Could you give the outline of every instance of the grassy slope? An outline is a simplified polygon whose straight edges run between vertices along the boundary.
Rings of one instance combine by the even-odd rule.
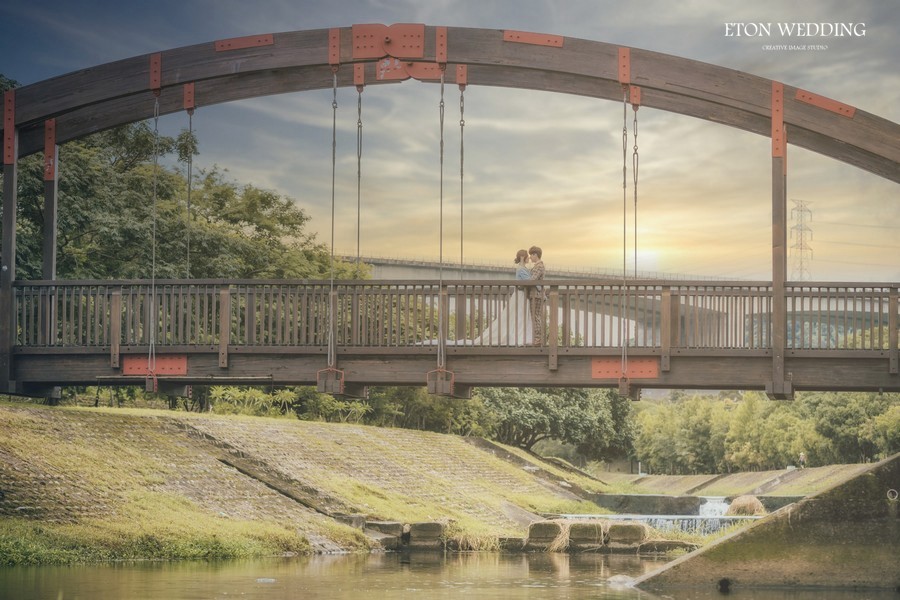
[[[0,404],[0,563],[55,562],[117,558],[187,558],[255,555],[318,550],[368,550],[370,542],[358,532],[288,498],[218,460],[230,456],[261,463],[284,479],[342,500],[348,512],[362,513],[370,519],[404,522],[454,521],[453,531],[466,537],[524,535],[520,509],[535,512],[602,512],[570,494],[558,481],[564,478],[589,491],[602,491],[599,482],[560,472],[550,465],[538,464],[550,477],[541,478],[457,437],[397,429],[304,422],[291,419],[263,419],[116,409],[55,408]]]

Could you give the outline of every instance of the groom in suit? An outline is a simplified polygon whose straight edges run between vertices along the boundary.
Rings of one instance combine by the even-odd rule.
[[[544,311],[545,300],[543,286],[538,285],[532,288],[531,295],[531,316],[533,324],[534,338],[534,346],[540,346],[543,344],[544,338],[545,320]],[[530,258],[533,264],[531,272],[531,280],[544,280],[545,268],[542,259],[542,249],[537,246],[532,246],[529,250]]]

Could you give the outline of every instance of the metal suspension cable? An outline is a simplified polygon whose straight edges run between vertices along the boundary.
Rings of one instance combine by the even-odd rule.
[[[358,101],[357,106],[358,110],[357,133],[357,217],[356,264],[357,276],[360,276],[361,270],[361,171],[362,143],[363,139],[362,134],[363,129],[362,114],[362,86],[358,86]]]
[[[627,283],[627,149],[628,143],[627,110],[628,89],[624,87],[623,98],[623,196],[623,250],[622,285],[620,291],[619,312],[620,316],[619,323],[619,331],[622,352],[621,357],[621,371],[623,378],[627,371],[627,350],[628,342],[627,321],[625,313],[625,290]]]
[[[156,366],[155,344],[156,332],[158,325],[158,317],[156,305],[156,262],[157,240],[157,212],[158,190],[159,148],[159,97],[158,93],[155,97],[154,110],[154,164],[152,190],[152,205],[151,266],[150,305],[151,318],[148,354],[148,375],[154,374]]]
[[[445,74],[445,65],[441,65],[439,114],[440,128],[440,166],[439,201],[440,208],[439,225],[439,284],[438,307],[438,332],[437,367],[442,370],[445,366],[445,335],[443,330],[444,318],[444,304],[441,292],[443,288],[443,182],[444,160],[444,117],[445,107],[444,96]]]
[[[328,368],[334,368],[336,363],[335,316],[332,304],[334,296],[335,266],[335,252],[334,248],[335,232],[335,197],[336,175],[336,117],[338,105],[337,100],[337,69],[333,67],[333,98],[332,102],[333,116],[332,141],[331,219],[330,246],[330,280],[328,304],[328,333],[327,362]]]
[[[186,235],[186,275],[189,280],[191,277],[191,265],[190,261],[191,241],[191,203],[192,181],[192,160],[194,147],[193,146],[193,128],[192,123],[193,109],[188,109],[189,121],[189,141],[191,145],[188,152],[187,169],[187,189],[186,206],[187,212]]]
[[[638,236],[638,213],[637,209],[638,195],[638,170],[639,164],[638,141],[638,121],[637,116],[639,105],[633,104],[634,119],[633,120],[633,148],[632,161],[633,183],[633,208],[634,230],[633,240],[634,250],[634,276],[637,277]]]
[[[462,84],[460,87],[460,185],[460,278],[463,278],[464,252],[464,132],[465,122],[464,115],[465,103],[464,92],[465,88]]]

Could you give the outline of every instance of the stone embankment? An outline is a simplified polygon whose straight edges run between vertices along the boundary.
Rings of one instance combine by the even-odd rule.
[[[206,518],[204,534],[218,523],[285,525],[309,540],[313,551],[328,552],[360,548],[361,532],[376,528],[348,526],[342,515],[365,515],[370,522],[400,523],[412,544],[430,544],[439,527],[444,539],[522,538],[529,524],[546,512],[570,512],[585,508],[586,499],[576,492],[601,493],[606,487],[593,478],[565,471],[519,451],[428,432],[280,419],[251,418],[122,409],[93,409],[0,404],[0,516],[35,523],[61,524],[126,521],[138,513],[151,529],[155,522],[182,516],[179,526],[187,527]],[[369,540],[372,547],[394,543],[383,535],[396,537],[396,525]],[[163,511],[157,520],[151,512]]]

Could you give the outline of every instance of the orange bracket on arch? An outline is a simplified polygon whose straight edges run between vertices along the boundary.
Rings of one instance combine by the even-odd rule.
[[[56,177],[57,149],[56,144],[56,122],[55,118],[45,120],[45,136],[44,159],[44,181],[54,181]]]
[[[554,47],[563,47],[564,41],[564,36],[512,30],[504,30],[503,37],[503,41]]]
[[[11,89],[3,92],[3,117],[4,129],[3,152],[3,164],[8,165],[15,164],[17,158],[16,141],[15,112],[15,90]]]
[[[442,64],[427,62],[412,62],[390,57],[379,60],[376,64],[376,81],[402,81],[412,78],[422,81],[439,81],[443,70],[446,82],[463,85],[467,84],[467,70],[463,64],[452,69],[442,68]]]
[[[784,102],[783,98],[784,88],[783,83],[772,81],[771,104],[771,126],[772,154],[773,158],[785,157],[786,153],[786,140],[783,117],[784,113]]]
[[[398,58],[424,58],[425,24],[396,24],[389,26],[381,24],[352,25],[352,59],[381,58],[387,56]]]
[[[856,109],[852,106],[804,90],[798,89],[795,95],[795,99],[800,101],[837,114],[849,118],[853,118]]]

